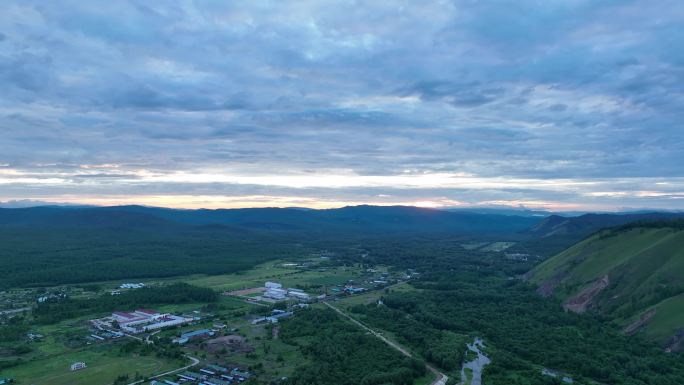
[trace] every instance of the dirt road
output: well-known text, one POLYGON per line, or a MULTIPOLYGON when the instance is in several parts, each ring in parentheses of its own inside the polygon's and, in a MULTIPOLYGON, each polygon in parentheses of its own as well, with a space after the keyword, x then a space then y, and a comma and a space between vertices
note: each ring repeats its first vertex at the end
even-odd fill
MULTIPOLYGON (((324 301, 323 303, 359 327, 369 332, 376 337, 405 356, 408 357, 412 357, 411 353, 406 349, 398 344, 388 339, 381 334, 373 330, 359 321, 355 319, 343 311, 327 302, 324 301)), ((440 372, 434 367, 426 363, 426 368, 436 376, 436 379, 430 385, 446 385, 449 377, 440 372)))

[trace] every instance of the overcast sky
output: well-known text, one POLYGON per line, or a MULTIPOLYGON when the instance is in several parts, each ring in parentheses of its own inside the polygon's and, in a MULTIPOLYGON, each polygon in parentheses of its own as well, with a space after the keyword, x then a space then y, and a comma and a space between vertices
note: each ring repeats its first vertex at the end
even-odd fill
POLYGON ((2 1, 0 27, 0 200, 26 199, 101 204, 142 204, 179 207, 295 206, 330 207, 361 203, 433 206, 506 205, 535 208, 600 210, 655 208, 684 209, 684 4, 681 0, 637 1, 564 0, 458 1, 114 1, 9 1, 2 1))

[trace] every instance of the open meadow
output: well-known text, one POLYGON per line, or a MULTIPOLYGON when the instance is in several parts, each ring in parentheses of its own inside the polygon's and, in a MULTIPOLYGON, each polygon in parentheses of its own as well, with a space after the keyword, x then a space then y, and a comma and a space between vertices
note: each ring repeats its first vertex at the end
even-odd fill
POLYGON ((59 352, 4 371, 2 375, 17 379, 16 383, 20 385, 79 385, 112 384, 120 375, 128 375, 132 379, 137 375, 146 376, 172 369, 181 365, 181 363, 152 356, 121 355, 115 345, 109 344, 101 344, 79 349, 65 349, 59 352), (87 368, 77 371, 70 371, 70 365, 76 362, 83 362, 87 363, 87 368))

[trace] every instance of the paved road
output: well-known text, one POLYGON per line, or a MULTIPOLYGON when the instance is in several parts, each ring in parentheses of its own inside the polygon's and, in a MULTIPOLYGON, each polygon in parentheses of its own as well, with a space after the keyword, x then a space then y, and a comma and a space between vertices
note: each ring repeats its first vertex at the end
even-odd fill
MULTIPOLYGON (((188 369, 197 365, 200 361, 199 359, 189 356, 185 356, 188 358, 192 361, 192 363, 183 367, 173 370, 169 371, 149 377, 147 378, 152 379, 156 379, 165 376, 174 374, 188 369)), ((144 383, 144 382, 148 380, 138 380, 140 381, 133 382, 127 385, 135 385, 144 383)))
MULTIPOLYGON (((381 340, 388 345, 407 357, 412 357, 410 352, 398 344, 388 339, 379 333, 373 330, 338 308, 323 300, 324 304, 352 322, 381 340)), ((426 364, 426 368, 436 376, 436 379, 430 385, 447 385, 448 377, 429 364, 426 364)))

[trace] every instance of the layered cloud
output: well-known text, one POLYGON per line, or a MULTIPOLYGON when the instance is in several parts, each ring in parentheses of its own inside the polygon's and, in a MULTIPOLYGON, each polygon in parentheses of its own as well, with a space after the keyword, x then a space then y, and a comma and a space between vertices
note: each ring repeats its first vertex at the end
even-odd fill
POLYGON ((236 2, 188 1, 161 4, 145 2, 6 2, 0 21, 0 199, 39 199, 108 204, 138 203, 196 207, 268 205, 326 207, 353 203, 444 205, 504 204, 556 208, 612 209, 626 207, 684 208, 684 53, 684 4, 665 0, 656 7, 648 1, 475 1, 429 2, 281 1, 236 2))

